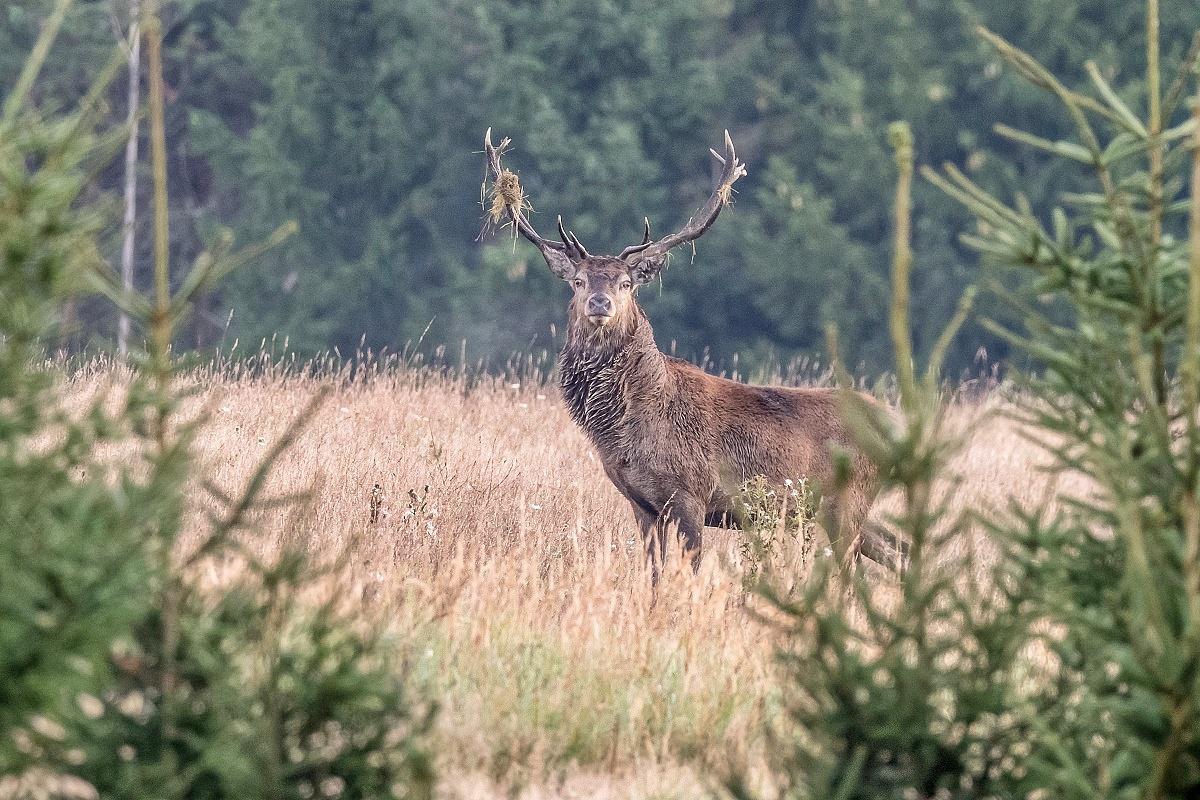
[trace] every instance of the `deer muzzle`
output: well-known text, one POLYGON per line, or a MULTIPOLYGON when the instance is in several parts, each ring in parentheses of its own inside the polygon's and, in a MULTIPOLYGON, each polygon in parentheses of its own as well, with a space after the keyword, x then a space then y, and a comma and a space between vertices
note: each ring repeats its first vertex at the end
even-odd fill
POLYGON ((615 303, 610 295, 603 293, 596 293, 589 296, 585 305, 585 313, 590 321, 595 324, 602 325, 610 321, 615 314, 615 303))

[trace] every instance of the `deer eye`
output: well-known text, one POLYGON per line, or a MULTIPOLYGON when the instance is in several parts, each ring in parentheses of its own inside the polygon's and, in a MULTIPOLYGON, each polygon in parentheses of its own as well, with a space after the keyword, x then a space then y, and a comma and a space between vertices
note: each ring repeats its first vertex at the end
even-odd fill
POLYGON ((573 285, 577 288, 581 288, 583 286, 584 282, 582 278, 575 278, 573 281, 573 285))
POLYGON ((630 290, 632 287, 632 282, 629 280, 623 280, 620 287, 624 290, 630 290))

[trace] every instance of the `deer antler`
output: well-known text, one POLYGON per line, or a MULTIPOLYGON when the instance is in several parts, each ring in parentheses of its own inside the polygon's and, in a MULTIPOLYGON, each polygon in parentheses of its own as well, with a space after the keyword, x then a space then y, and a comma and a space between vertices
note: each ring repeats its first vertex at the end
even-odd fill
POLYGON ((591 254, 585 249, 573 232, 566 231, 563 226, 561 215, 557 219, 557 227, 561 241, 566 245, 566 252, 575 261, 590 257, 591 254))
POLYGON ((707 202, 683 228, 656 241, 649 241, 649 224, 647 219, 644 241, 640 244, 627 247, 622 251, 619 257, 631 263, 651 260, 662 257, 671 249, 699 238, 715 221, 723 207, 730 202, 733 183, 747 173, 745 166, 739 162, 728 129, 724 137, 725 149, 724 157, 710 148, 711 153, 723 166, 717 185, 707 202))
POLYGON ((617 258, 624 259, 629 255, 640 252, 650 245, 651 241, 651 233, 649 220, 647 216, 644 220, 644 234, 643 241, 637 245, 630 245, 623 249, 617 258))
POLYGON ((486 131, 484 145, 496 199, 516 229, 527 239, 537 247, 554 273, 565 280, 574 273, 574 262, 590 256, 574 235, 565 231, 559 216, 558 225, 561 242, 545 239, 539 235, 524 214, 525 202, 515 173, 503 169, 500 162, 500 155, 512 141, 505 137, 498 147, 492 146, 490 126, 486 131))

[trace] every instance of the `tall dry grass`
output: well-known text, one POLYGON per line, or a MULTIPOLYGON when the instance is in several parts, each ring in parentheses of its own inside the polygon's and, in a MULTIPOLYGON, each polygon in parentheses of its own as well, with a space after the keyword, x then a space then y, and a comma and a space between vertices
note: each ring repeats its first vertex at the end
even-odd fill
MULTIPOLYGON (((771 632, 747 612, 739 533, 707 529, 705 563, 695 577, 676 560, 654 599, 632 514, 535 365, 506 378, 481 378, 416 369, 376 368, 361 372, 220 366, 196 370, 183 379, 197 390, 191 411, 212 413, 196 449, 206 474, 219 487, 238 488, 317 391, 330 390, 326 403, 269 475, 266 496, 307 491, 307 500, 255 514, 247 543, 262 558, 296 545, 321 563, 343 562, 312 590, 368 620, 389 625, 407 653, 412 675, 442 703, 437 752, 452 796, 692 797, 700 779, 694 766, 757 757, 764 725, 776 715, 771 632)), ((967 438, 954 466, 964 479, 951 498, 952 510, 1044 504, 1052 494, 1039 452, 989 400, 972 400, 952 407, 953 426, 967 438)), ((81 402, 123 381, 113 366, 98 364, 75 373, 66 390, 81 402)), ((983 571, 990 551, 982 537, 942 561, 983 571)), ((185 549, 200 540, 209 504, 196 486, 192 527, 181 541, 185 549)), ((208 565, 197 579, 218 585, 238 564, 233 560, 208 565)), ((802 581, 804 567, 787 551, 788 569, 802 581)), ((889 590, 889 576, 875 572, 881 591, 889 590)), ((886 497, 875 512, 887 514, 886 497)))

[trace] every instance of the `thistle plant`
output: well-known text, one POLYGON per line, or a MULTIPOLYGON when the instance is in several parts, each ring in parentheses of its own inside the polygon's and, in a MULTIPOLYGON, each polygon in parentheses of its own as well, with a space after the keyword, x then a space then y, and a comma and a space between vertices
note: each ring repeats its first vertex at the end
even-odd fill
POLYGON ((760 475, 744 482, 739 488, 734 509, 740 531, 739 552, 742 563, 742 580, 745 588, 753 590, 764 577, 778 569, 780 557, 791 550, 794 556, 790 564, 802 570, 810 563, 815 541, 815 498, 805 479, 785 480, 782 487, 777 488, 760 475))

